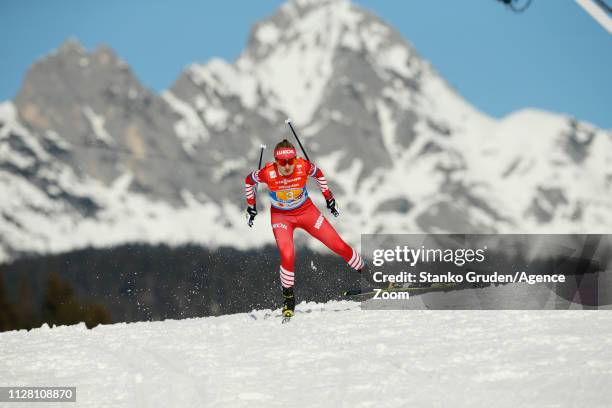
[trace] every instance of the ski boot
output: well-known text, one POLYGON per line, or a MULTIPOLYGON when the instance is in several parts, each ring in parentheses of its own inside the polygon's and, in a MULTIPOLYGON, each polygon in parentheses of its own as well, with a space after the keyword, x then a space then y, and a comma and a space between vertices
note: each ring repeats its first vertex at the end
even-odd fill
POLYGON ((284 301, 282 311, 283 323, 287 322, 294 315, 295 303, 295 299, 293 291, 293 288, 283 288, 283 293, 284 301))

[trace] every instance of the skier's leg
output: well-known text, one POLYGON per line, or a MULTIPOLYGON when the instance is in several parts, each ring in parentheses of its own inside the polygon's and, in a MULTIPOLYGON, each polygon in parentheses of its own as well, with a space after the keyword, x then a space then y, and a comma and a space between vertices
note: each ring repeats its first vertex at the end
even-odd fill
POLYGON ((294 281, 294 265, 295 253, 293 240, 294 224, 291 217, 281 214, 271 213, 271 222, 274 235, 280 253, 281 263, 279 270, 280 278, 284 299, 283 304, 282 313, 285 318, 290 318, 293 314, 295 307, 295 299, 293 291, 294 281))
POLYGON ((314 204, 310 210, 299 218, 299 227, 303 228, 311 235, 319 240, 331 250, 340 256, 354 269, 359 271, 364 267, 364 263, 359 253, 344 241, 333 227, 314 204))
POLYGON ((274 235, 280 254, 281 263, 279 269, 281 284, 284 289, 294 288, 294 268, 295 252, 293 239, 294 225, 290 216, 276 213, 271 213, 271 222, 274 235))

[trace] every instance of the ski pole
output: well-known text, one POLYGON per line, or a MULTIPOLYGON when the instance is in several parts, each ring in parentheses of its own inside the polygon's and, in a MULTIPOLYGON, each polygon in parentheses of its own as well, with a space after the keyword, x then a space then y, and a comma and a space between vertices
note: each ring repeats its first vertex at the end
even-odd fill
MULTIPOLYGON (((266 149, 266 145, 265 144, 261 144, 260 147, 260 153, 258 165, 258 170, 261 169, 263 154, 264 150, 266 149)), ((255 186, 255 197, 257 193, 258 183, 255 186)), ((256 205, 257 203, 255 201, 255 208, 256 210, 256 205)))
MULTIPOLYGON (((263 156, 263 153, 266 148, 266 144, 261 144, 260 147, 260 153, 258 165, 258 170, 261 169, 262 160, 263 156)), ((254 221, 255 215, 250 215, 248 222, 248 226, 252 227, 254 221)), ((257 182, 254 189, 255 198, 256 200, 258 186, 257 182)), ((256 210, 257 202, 255 202, 254 209, 256 215, 256 210)))
MULTIPOLYGON (((309 162, 310 160, 299 138, 292 125, 290 117, 284 122, 288 124, 300 147, 305 157, 309 162)), ((327 206, 335 217, 336 217, 340 216, 335 203, 335 201, 333 198, 330 200, 326 200, 327 202, 327 206)))
POLYGON ((258 171, 261 167, 263 154, 264 149, 266 149, 266 145, 265 144, 261 144, 260 147, 260 153, 258 165, 258 171))
POLYGON ((304 154, 305 157, 309 162, 310 160, 299 138, 292 125, 291 120, 290 118, 287 118, 285 122, 286 123, 288 124, 299 145, 301 149, 304 154))

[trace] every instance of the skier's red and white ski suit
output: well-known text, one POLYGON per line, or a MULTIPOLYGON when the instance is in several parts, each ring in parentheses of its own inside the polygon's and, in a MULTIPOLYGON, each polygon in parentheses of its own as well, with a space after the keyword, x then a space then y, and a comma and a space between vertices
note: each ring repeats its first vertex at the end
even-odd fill
POLYGON ((302 228, 344 259, 352 268, 359 270, 363 268, 364 264, 360 254, 347 244, 309 198, 306 184, 309 176, 315 178, 325 198, 330 200, 333 196, 329 189, 323 172, 312 163, 302 158, 296 158, 293 174, 286 176, 282 176, 276 167, 275 163, 268 163, 261 169, 253 172, 246 177, 245 184, 245 192, 248 205, 255 205, 256 201, 254 188, 257 183, 264 183, 268 185, 269 193, 271 200, 271 224, 281 258, 280 273, 281 285, 286 288, 293 287, 295 282, 294 267, 295 253, 293 239, 293 233, 295 228, 302 228))

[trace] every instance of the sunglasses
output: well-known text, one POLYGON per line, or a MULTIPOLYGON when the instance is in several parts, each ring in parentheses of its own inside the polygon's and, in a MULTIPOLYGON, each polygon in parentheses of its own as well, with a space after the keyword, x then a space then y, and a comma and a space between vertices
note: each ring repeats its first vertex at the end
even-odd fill
POLYGON ((279 166, 293 165, 295 161, 295 158, 291 158, 289 159, 276 159, 277 162, 279 166))

